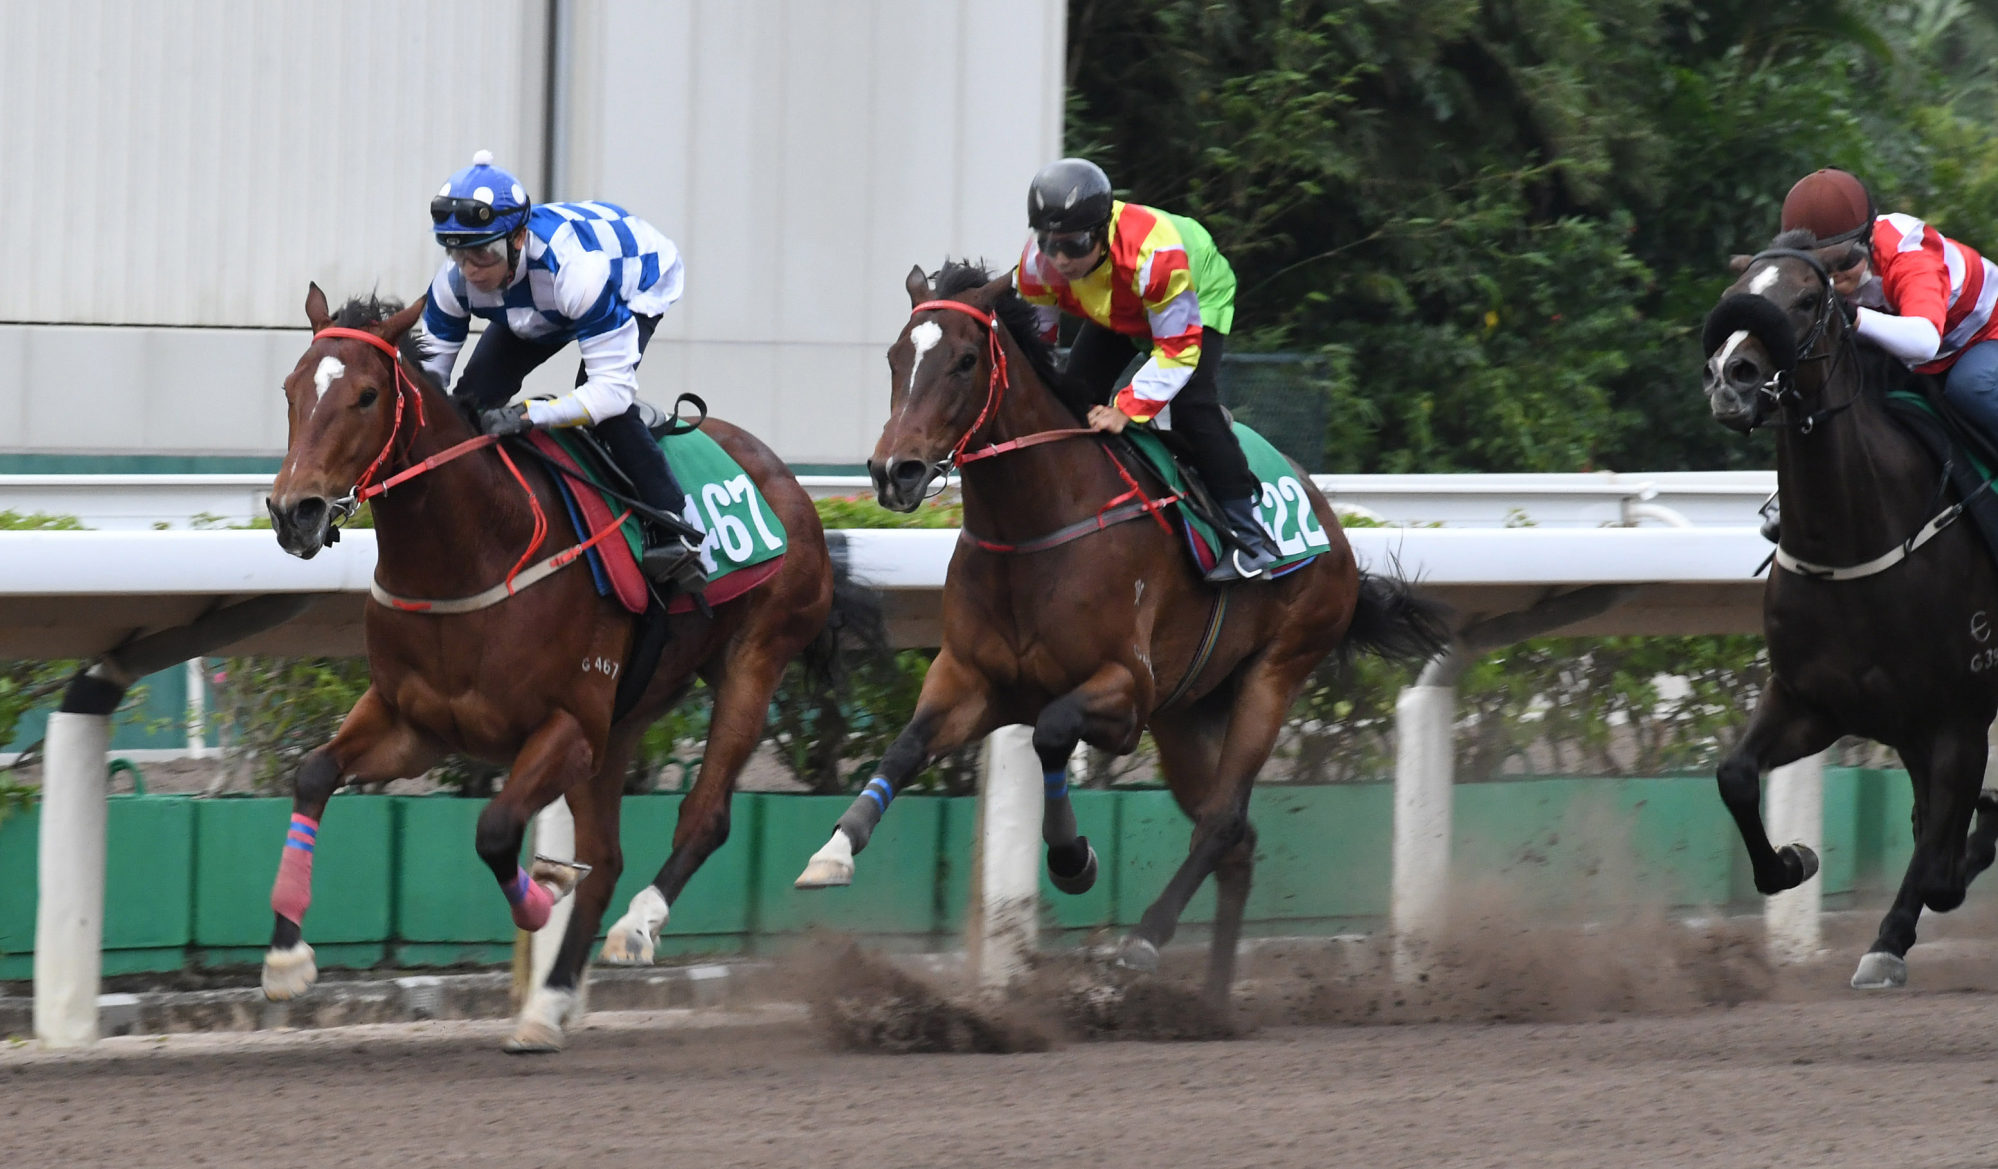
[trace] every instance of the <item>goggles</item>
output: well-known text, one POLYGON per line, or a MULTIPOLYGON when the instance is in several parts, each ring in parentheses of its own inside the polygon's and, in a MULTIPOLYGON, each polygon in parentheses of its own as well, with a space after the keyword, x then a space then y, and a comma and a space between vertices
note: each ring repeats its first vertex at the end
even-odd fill
POLYGON ((459 222, 473 228, 489 227, 500 215, 513 213, 517 208, 495 208, 492 204, 475 199, 440 195, 433 198, 430 207, 433 223, 440 226, 455 215, 459 222))
POLYGON ((1065 233, 1036 232, 1036 244, 1042 252, 1056 256, 1078 259, 1088 256, 1097 244, 1096 231, 1091 230, 1065 233))
POLYGON ((505 263, 508 255, 508 242, 505 235, 479 244, 467 247, 447 247, 446 252, 450 260, 461 268, 482 269, 505 263))

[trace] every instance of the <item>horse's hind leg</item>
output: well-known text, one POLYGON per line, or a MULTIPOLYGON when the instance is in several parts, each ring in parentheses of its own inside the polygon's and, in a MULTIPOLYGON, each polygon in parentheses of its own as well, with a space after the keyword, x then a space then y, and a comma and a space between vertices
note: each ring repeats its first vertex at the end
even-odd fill
POLYGON ((1803 844, 1787 844, 1779 850, 1770 843, 1761 815, 1761 778, 1763 771, 1793 762, 1829 747, 1838 738, 1839 727, 1809 707, 1790 690, 1780 677, 1773 677, 1761 696, 1745 733, 1716 770, 1721 798, 1735 821, 1750 858, 1756 889, 1766 896, 1797 887, 1817 871, 1816 855, 1803 844))
POLYGON ((1081 686, 1046 706, 1037 719, 1032 741, 1043 770, 1044 792, 1043 838, 1047 848, 1046 862, 1052 884, 1063 893, 1082 894, 1092 887, 1099 871, 1097 858, 1086 837, 1080 835, 1068 791, 1066 771, 1076 744, 1086 738, 1103 748, 1124 753, 1135 747, 1139 729, 1136 679, 1124 665, 1107 664, 1081 686))
POLYGON ((659 935, 688 880, 710 855, 727 841, 730 831, 731 803, 736 780, 761 737, 772 696, 782 676, 788 656, 767 644, 750 649, 708 677, 715 693, 706 747, 694 786, 681 803, 670 852, 654 880, 634 895, 627 909, 607 933, 600 956, 605 963, 625 965, 651 964, 659 935))
POLYGON ((262 985, 267 998, 278 1002, 302 995, 318 977, 312 948, 302 940, 302 921, 310 901, 311 872, 320 819, 331 796, 346 780, 379 781, 422 774, 439 758, 439 749, 397 716, 371 687, 348 715, 332 741, 306 756, 294 776, 294 806, 272 899, 275 921, 270 947, 265 958, 262 985))
POLYGON ((1941 913, 1961 905, 1970 878, 1990 861, 1967 855, 1973 812, 1978 812, 1979 834, 1989 831, 1980 791, 1988 747, 1982 729, 1944 731, 1932 744, 1902 750, 1915 788, 1915 848, 1892 906, 1882 921, 1878 935, 1861 961, 1850 983, 1855 989, 1883 989, 1906 984, 1905 954, 1915 941, 1918 919, 1924 906, 1941 913))

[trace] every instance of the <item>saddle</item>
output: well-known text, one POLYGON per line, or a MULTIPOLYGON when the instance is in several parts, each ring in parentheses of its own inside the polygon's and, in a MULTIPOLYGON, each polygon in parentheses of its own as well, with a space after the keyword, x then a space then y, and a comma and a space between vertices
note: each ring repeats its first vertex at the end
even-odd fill
MULTIPOLYGON (((1253 475, 1261 484, 1260 518, 1281 552, 1268 573, 1273 579, 1301 567, 1330 546, 1330 540, 1310 511, 1301 473, 1274 446, 1250 427, 1230 421, 1253 475)), ((1181 439, 1167 431, 1128 426, 1120 438, 1178 499, 1174 505, 1193 562, 1203 573, 1214 566, 1236 542, 1231 525, 1187 458, 1181 439)))
POLYGON ((1884 396, 1888 414, 1919 440, 1944 467, 1948 488, 1955 498, 1965 503, 1965 515, 1972 519, 1989 552, 1998 558, 1998 491, 1989 486, 1998 475, 1998 446, 1962 418, 1941 395, 1934 378, 1917 378, 1910 388, 1891 391, 1884 396))

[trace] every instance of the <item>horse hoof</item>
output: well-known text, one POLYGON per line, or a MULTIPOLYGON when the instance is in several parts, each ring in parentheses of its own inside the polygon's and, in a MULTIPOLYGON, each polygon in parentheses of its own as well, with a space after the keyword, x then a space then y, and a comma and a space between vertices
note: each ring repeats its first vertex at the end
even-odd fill
POLYGON ((564 1041, 563 1025, 576 999, 572 992, 542 987, 534 992, 518 1018, 515 1033, 503 1043, 503 1050, 511 1054, 544 1054, 562 1051, 564 1041))
POLYGON ((548 887, 554 896, 554 901, 558 903, 571 892, 581 880, 591 870, 591 866, 537 855, 529 874, 531 879, 548 887))
POLYGON ((1820 864, 1818 857, 1814 850, 1801 842, 1793 842, 1778 850, 1780 856, 1784 858, 1787 869, 1794 859, 1800 874, 1793 888, 1806 882, 1819 872, 1820 864))
POLYGON ((1048 871, 1051 884, 1060 892, 1070 895, 1078 895, 1088 892, 1093 886, 1099 874, 1098 858, 1093 848, 1088 845, 1086 836, 1078 839, 1086 851, 1086 858, 1079 872, 1065 875, 1054 868, 1052 852, 1050 856, 1048 871))
POLYGON ((611 927, 600 950, 599 961, 607 965, 624 966, 647 966, 653 964, 656 939, 630 922, 627 915, 611 927))
POLYGON ((1905 986, 1907 979, 1907 967, 1904 959, 1889 953, 1874 951, 1863 956, 1850 982, 1851 988, 1863 990, 1893 989, 1905 986))
POLYGON ((301 996, 313 986, 318 977, 313 948, 302 940, 287 949, 273 948, 267 951, 262 976, 262 990, 269 1001, 287 1001, 301 996))
POLYGON ((820 858, 814 857, 794 883, 794 887, 800 889, 811 889, 848 886, 852 883, 854 868, 852 861, 841 861, 835 858, 820 858))
POLYGON ((1114 962, 1118 968, 1148 974, 1157 971, 1160 959, 1158 949, 1152 942, 1133 935, 1125 941, 1119 949, 1114 962))

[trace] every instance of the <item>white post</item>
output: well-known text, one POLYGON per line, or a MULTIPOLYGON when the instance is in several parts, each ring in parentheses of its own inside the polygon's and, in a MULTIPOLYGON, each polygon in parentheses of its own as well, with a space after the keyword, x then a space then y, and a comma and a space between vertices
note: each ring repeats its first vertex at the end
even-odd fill
POLYGON ((1413 981, 1424 971, 1425 946, 1441 938, 1446 922, 1452 824, 1455 686, 1418 684, 1402 689, 1396 704, 1396 755, 1391 904, 1391 928, 1394 945, 1393 966, 1396 980, 1413 981))
MULTIPOLYGON (((1768 778, 1765 801, 1768 832, 1776 846, 1798 841, 1821 853, 1823 846, 1823 753, 1772 770, 1768 778)), ((1771 957, 1778 961, 1797 962, 1811 959, 1821 949, 1821 925, 1822 881, 1815 876, 1797 888, 1769 897, 1765 905, 1765 934, 1771 957)))
POLYGON ((46 733, 45 773, 40 810, 38 868, 39 887, 34 959, 34 1031, 47 1047, 79 1047, 97 1040, 106 863, 107 755, 110 733, 108 716, 57 712, 49 717, 46 733))
POLYGON ((981 986, 1000 987, 1022 971, 1036 944, 1040 853, 1040 831, 1044 797, 1039 759, 1032 745, 1032 727, 1016 725, 1001 728, 988 736, 982 761, 967 943, 969 962, 981 986))
POLYGON ((196 657, 185 662, 186 698, 186 735, 189 758, 207 759, 211 753, 205 742, 207 703, 207 675, 204 658, 196 657))
MULTIPOLYGON (((575 856, 575 824, 573 814, 566 797, 547 805, 535 818, 532 849, 535 853, 557 859, 572 860, 575 856)), ((545 925, 531 936, 531 980, 529 994, 543 985, 556 959, 573 911, 575 898, 573 893, 554 906, 545 925)), ((570 1018, 572 1022, 581 1018, 584 1008, 580 976, 577 1001, 570 1018)))

